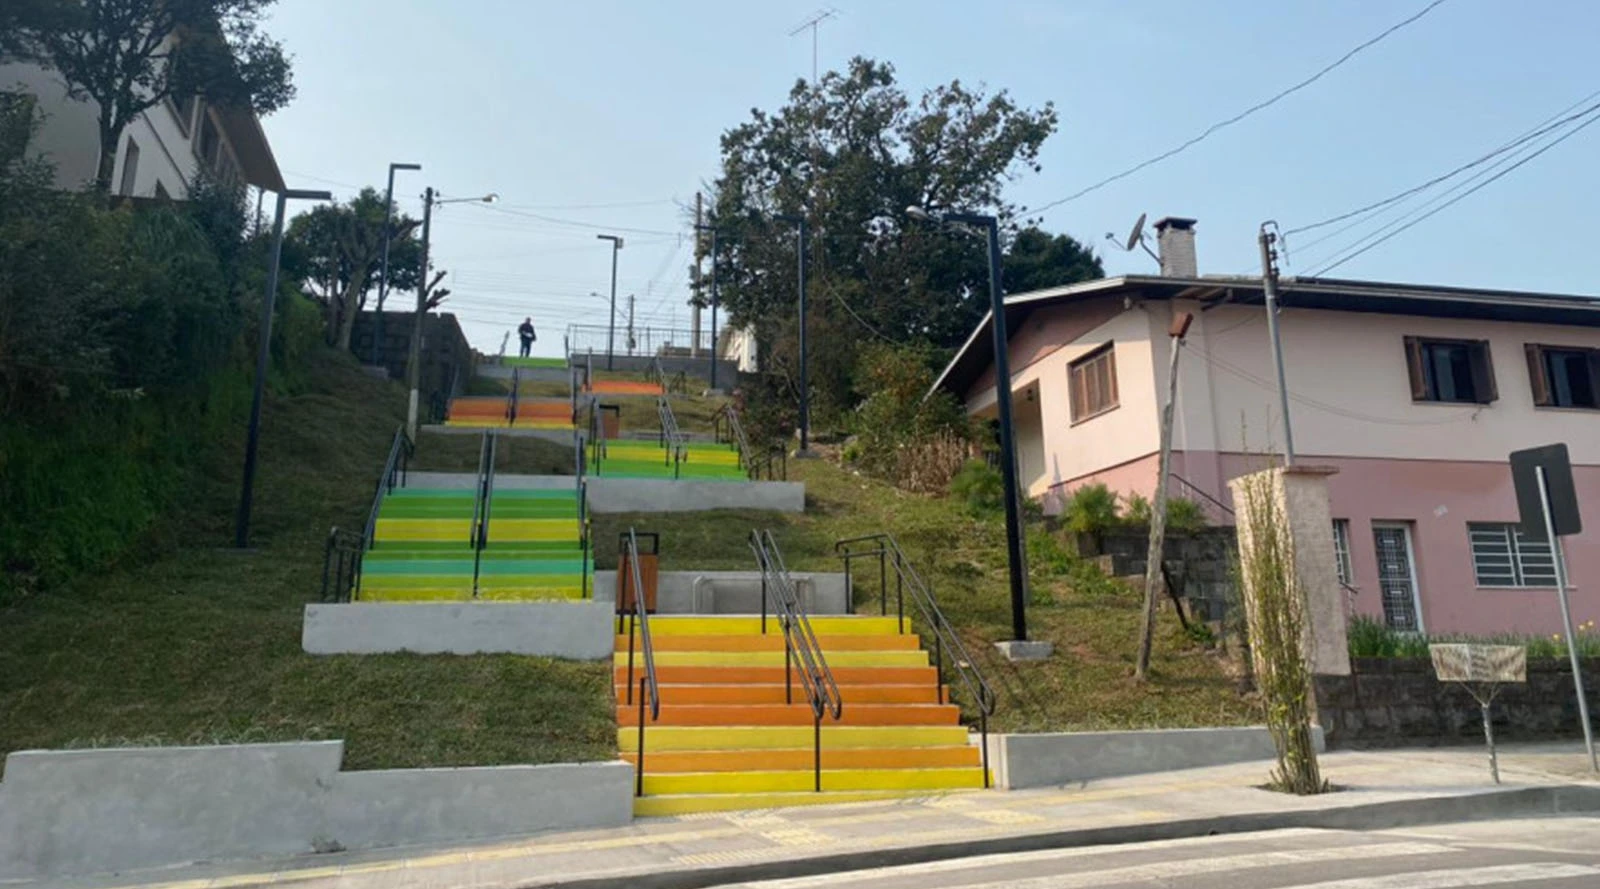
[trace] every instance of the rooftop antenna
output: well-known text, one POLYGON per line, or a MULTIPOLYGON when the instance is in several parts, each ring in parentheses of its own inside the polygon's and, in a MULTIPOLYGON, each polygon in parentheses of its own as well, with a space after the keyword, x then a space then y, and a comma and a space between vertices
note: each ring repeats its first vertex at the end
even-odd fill
POLYGON ((811 83, 814 88, 818 77, 818 31, 822 23, 839 15, 838 10, 830 7, 824 7, 789 32, 789 36, 797 36, 808 28, 812 31, 813 57, 811 83))
POLYGON ((1119 241, 1113 233, 1106 233, 1106 239, 1114 243, 1125 252, 1131 252, 1137 246, 1142 248, 1159 266, 1160 258, 1150 247, 1145 229, 1147 213, 1141 213, 1127 237, 1119 241))

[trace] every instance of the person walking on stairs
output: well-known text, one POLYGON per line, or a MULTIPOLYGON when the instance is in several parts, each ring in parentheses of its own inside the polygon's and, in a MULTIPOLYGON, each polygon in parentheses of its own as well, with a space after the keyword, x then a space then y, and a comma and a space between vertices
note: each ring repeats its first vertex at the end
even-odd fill
POLYGON ((530 356, 531 346, 537 339, 535 330, 530 317, 526 317, 523 323, 519 326, 518 331, 520 342, 520 356, 526 358, 530 356))

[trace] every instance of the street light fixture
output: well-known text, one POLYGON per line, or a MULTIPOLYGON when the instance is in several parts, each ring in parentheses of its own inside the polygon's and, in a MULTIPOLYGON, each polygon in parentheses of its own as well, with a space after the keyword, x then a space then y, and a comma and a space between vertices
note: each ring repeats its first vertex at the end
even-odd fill
POLYGON ((235 546, 244 550, 248 545, 250 520, 253 503, 253 483, 256 472, 261 412, 264 398, 264 387, 270 356, 270 338, 279 276, 286 204, 288 200, 332 200, 332 194, 326 191, 285 190, 278 193, 273 233, 273 244, 259 330, 258 356, 251 409, 249 418, 241 494, 236 517, 235 546))
POLYGON ((598 234, 597 239, 612 242, 612 259, 610 305, 610 318, 608 330, 607 361, 607 371, 614 370, 614 344, 616 317, 616 294, 618 253, 624 244, 624 239, 619 236, 603 234, 598 234))
POLYGON ((380 277, 380 284, 375 321, 375 334, 371 353, 373 366, 383 362, 384 321, 383 310, 388 288, 388 276, 392 229, 392 214, 394 179, 396 171, 421 171, 421 165, 413 163, 390 163, 388 167, 387 183, 385 195, 385 210, 380 277))
MULTIPOLYGON (((914 219, 941 225, 954 224, 984 229, 987 237, 991 321, 996 379, 996 396, 1000 438, 1000 458, 1004 489, 1008 560, 1014 644, 1026 642, 1027 573, 1018 485, 1012 411, 1011 379, 1004 302, 1001 284, 1002 270, 997 218, 991 215, 928 209, 918 206, 910 206, 905 209, 906 215, 914 219)), ((1014 658, 1031 656, 1024 646, 1013 646, 1008 651, 1014 658)))
POLYGON ((798 260, 797 280, 798 300, 798 337, 800 404, 799 431, 799 447, 794 456, 802 458, 814 456, 809 448, 810 432, 808 368, 807 261, 807 224, 805 216, 797 215, 777 215, 776 220, 796 225, 796 236, 798 260))

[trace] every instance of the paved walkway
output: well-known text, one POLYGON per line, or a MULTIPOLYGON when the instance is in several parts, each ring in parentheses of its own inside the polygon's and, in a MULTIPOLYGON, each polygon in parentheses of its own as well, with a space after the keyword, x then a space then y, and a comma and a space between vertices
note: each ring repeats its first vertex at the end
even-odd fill
MULTIPOLYGON (((1328 753, 1322 760, 1325 775, 1342 792, 1304 799, 1261 790, 1271 764, 1257 763, 1106 780, 1047 790, 964 793, 935 798, 640 820, 624 828, 552 835, 450 848, 396 849, 373 853, 341 853, 226 866, 204 866, 58 883, 73 888, 209 889, 288 884, 314 889, 535 886, 651 875, 657 880, 695 870, 771 865, 760 876, 797 872, 797 861, 844 855, 858 860, 839 868, 928 859, 927 846, 952 846, 987 852, 985 843, 1011 838, 1015 848, 1087 844, 1208 831, 1197 819, 1238 818, 1238 830, 1258 830, 1303 813, 1355 812, 1371 804, 1405 801, 1442 807, 1434 820, 1472 816, 1466 798, 1492 792, 1483 751, 1474 748, 1328 753), (1098 831, 1069 838, 1061 833, 1098 831)), ((1580 783, 1597 787, 1579 744, 1505 747, 1500 758, 1504 789, 1580 783)))

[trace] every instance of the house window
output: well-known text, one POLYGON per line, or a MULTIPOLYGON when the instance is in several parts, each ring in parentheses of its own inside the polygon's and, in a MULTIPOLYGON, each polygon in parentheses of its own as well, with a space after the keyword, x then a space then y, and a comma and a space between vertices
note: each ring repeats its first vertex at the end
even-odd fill
POLYGON ((1533 397, 1535 405, 1574 408, 1600 409, 1600 356, 1600 349, 1526 344, 1526 349, 1533 397))
POLYGON ((1072 422, 1080 422, 1111 410, 1118 406, 1118 395, 1114 345, 1109 343, 1069 365, 1069 382, 1072 422))
POLYGON ((198 97, 176 98, 170 95, 165 98, 164 103, 167 109, 172 116, 183 136, 188 137, 190 134, 195 110, 198 104, 198 97))
POLYGON ((136 142, 130 138, 124 155, 122 173, 118 193, 125 196, 132 196, 134 191, 140 154, 140 150, 136 142))
POLYGON ((1476 583, 1480 587, 1525 588, 1554 588, 1555 572, 1549 542, 1529 539, 1516 525, 1500 523, 1473 523, 1468 526, 1476 583))
POLYGON ((221 141, 216 127, 209 114, 202 114, 199 137, 195 144, 197 155, 208 168, 214 169, 220 155, 221 141))
POLYGON ((1353 583, 1353 572, 1350 552, 1349 537, 1350 522, 1346 519, 1333 519, 1333 539, 1335 555, 1335 564, 1337 577, 1341 584, 1348 586, 1353 583))
POLYGON ((1449 340, 1406 337, 1404 341, 1413 400, 1423 402, 1467 403, 1487 404, 1496 400, 1497 395, 1488 342, 1479 340, 1449 340))

